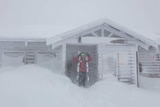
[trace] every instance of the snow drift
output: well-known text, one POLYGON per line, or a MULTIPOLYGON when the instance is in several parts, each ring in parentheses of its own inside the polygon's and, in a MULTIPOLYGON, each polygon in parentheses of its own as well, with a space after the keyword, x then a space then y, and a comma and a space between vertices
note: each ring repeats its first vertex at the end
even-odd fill
POLYGON ((159 107, 160 105, 159 101, 160 97, 160 93, 156 92, 148 91, 143 89, 139 89, 134 86, 135 85, 130 85, 119 82, 111 75, 109 75, 105 76, 104 80, 96 83, 96 84, 91 87, 87 89, 79 87, 71 83, 71 82, 66 76, 60 75, 53 72, 57 72, 57 70, 53 71, 47 70, 49 69, 42 68, 36 65, 28 65, 26 66, 5 68, 1 68, 0 71, 0 107, 154 107, 159 107))
POLYGON ((71 84, 69 79, 63 76, 55 74, 46 69, 35 66, 31 65, 33 66, 25 66, 17 68, 7 68, 1 69, 0 82, 0 87, 1 85, 0 92, 1 96, 0 97, 0 107, 61 107, 65 106, 70 107, 75 106, 73 102, 67 101, 69 97, 70 101, 71 100, 73 99, 71 95, 70 94, 70 86, 75 87, 71 84))

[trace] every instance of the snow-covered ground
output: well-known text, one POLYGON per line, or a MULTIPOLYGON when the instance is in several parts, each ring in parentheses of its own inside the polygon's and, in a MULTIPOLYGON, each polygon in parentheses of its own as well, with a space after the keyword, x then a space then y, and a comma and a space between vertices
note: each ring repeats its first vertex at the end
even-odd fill
POLYGON ((37 65, 26 65, 28 66, 12 67, 6 67, 0 69, 0 107, 159 107, 160 105, 159 98, 160 100, 160 93, 148 90, 137 88, 133 85, 122 83, 117 81, 116 78, 111 75, 106 75, 103 80, 98 82, 91 87, 87 89, 79 87, 71 83, 71 81, 65 76, 56 73, 61 71, 57 69, 51 71, 47 69, 41 67, 37 65))

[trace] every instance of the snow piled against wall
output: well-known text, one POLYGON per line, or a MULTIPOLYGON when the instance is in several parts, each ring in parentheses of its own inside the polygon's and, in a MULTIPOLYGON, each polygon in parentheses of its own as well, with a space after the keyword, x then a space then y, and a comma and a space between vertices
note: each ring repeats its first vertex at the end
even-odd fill
POLYGON ((159 92, 160 92, 160 78, 151 78, 143 76, 139 76, 139 81, 140 87, 146 89, 151 90, 154 91, 152 90, 159 92))
POLYGON ((136 88, 134 85, 130 85, 119 82, 113 77, 111 75, 105 76, 103 81, 98 82, 91 87, 87 89, 81 88, 71 83, 71 81, 67 77, 55 73, 58 69, 51 71, 47 69, 40 67, 37 65, 28 65, 26 66, 15 67, 1 68, 0 71, 0 107, 154 107, 159 107, 160 105, 159 101, 160 97, 160 93, 145 90, 136 88))

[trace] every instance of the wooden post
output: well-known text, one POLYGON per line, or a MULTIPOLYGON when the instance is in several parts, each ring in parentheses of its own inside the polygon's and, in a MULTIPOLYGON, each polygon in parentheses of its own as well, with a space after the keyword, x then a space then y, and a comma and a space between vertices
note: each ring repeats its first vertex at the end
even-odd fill
POLYGON ((65 68, 66 62, 66 43, 62 45, 62 69, 63 67, 62 74, 64 75, 66 71, 66 66, 65 68))
POLYGON ((3 52, 0 52, 0 69, 2 67, 2 63, 3 57, 2 58, 3 52))
POLYGON ((138 52, 136 52, 136 68, 137 66, 136 73, 136 86, 139 87, 139 65, 138 56, 138 52))
POLYGON ((119 82, 119 74, 120 76, 119 71, 119 53, 117 53, 117 65, 116 69, 117 67, 116 72, 116 76, 119 82))
POLYGON ((104 37, 104 28, 102 26, 101 33, 101 37, 104 37))
POLYGON ((81 37, 82 36, 78 37, 78 43, 81 43, 82 42, 81 37))

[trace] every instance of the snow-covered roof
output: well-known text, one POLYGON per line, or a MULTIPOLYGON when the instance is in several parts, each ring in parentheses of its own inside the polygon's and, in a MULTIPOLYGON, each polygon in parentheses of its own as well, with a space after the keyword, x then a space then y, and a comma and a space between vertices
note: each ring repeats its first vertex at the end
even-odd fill
POLYGON ((86 31, 86 30, 90 30, 89 29, 103 24, 106 24, 120 30, 120 31, 131 35, 135 38, 140 40, 147 44, 157 47, 157 46, 156 42, 146 37, 146 35, 144 36, 134 31, 128 29, 112 21, 105 19, 101 19, 103 20, 100 20, 87 24, 77 28, 61 34, 52 37, 47 39, 47 44, 50 45, 48 44, 53 44, 53 43, 62 41, 68 38, 74 37, 76 36, 80 36, 77 34, 79 34, 86 31))
POLYGON ((155 40, 154 41, 160 40, 160 38, 158 34, 156 35, 155 33, 153 36, 153 33, 148 31, 144 31, 139 29, 139 32, 141 33, 136 33, 137 31, 137 28, 136 30, 125 26, 126 28, 123 27, 124 25, 123 26, 119 25, 118 24, 106 19, 104 19, 90 23, 86 25, 80 26, 82 27, 71 26, 63 25, 65 26, 49 25, 28 25, 20 27, 15 26, 9 27, 1 26, 0 29, 0 39, 1 41, 8 40, 12 41, 13 40, 23 41, 26 40, 43 40, 41 39, 46 40, 47 38, 47 43, 50 44, 51 44, 57 41, 60 41, 68 37, 74 36, 75 35, 81 32, 86 31, 86 30, 95 26, 100 25, 104 23, 108 24, 119 29, 124 32, 126 32, 130 34, 135 36, 136 38, 144 41, 147 43, 151 44, 155 44, 156 43, 151 40, 155 40), (127 28, 129 29, 126 29, 127 28), (130 29, 132 30, 129 30, 130 29), (66 33, 63 33, 64 32, 66 33), (142 34, 144 35, 141 35, 142 34))
POLYGON ((27 25, 25 26, 18 26, 0 27, 0 40, 6 40, 11 39, 9 40, 14 40, 18 39, 16 40, 32 39, 45 39, 51 37, 55 36, 53 35, 62 34, 60 33, 65 32, 76 27, 71 26, 65 26, 49 25, 51 26, 47 25, 27 25))
POLYGON ((0 41, 5 41, 14 42, 12 41, 17 42, 46 42, 46 39, 44 38, 0 38, 0 41))

